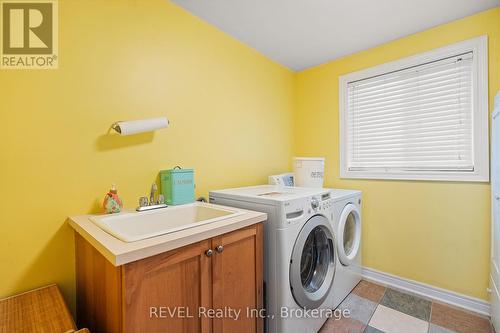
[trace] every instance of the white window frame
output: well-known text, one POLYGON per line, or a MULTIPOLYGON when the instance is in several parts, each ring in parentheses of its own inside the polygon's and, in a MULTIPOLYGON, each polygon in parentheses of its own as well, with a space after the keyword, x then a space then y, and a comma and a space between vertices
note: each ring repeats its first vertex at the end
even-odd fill
POLYGON ((487 35, 475 38, 429 51, 424 53, 394 61, 359 71, 347 74, 339 77, 339 88, 340 166, 340 178, 371 179, 418 180, 489 182, 489 144, 488 121, 489 117, 488 104, 488 56, 487 35), (398 171, 348 170, 348 143, 349 137, 347 131, 347 105, 348 83, 392 72, 465 53, 473 51, 472 75, 473 73, 472 83, 473 95, 472 99, 473 117, 473 151, 474 171, 432 171, 426 170, 398 171))

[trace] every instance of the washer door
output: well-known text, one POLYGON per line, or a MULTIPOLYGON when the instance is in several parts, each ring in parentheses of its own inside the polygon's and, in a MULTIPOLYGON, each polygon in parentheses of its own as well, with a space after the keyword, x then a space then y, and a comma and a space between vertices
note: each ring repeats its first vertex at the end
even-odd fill
POLYGON ((290 285, 293 296, 299 306, 308 309, 313 309, 319 307, 328 296, 332 284, 335 271, 335 250, 333 233, 330 228, 328 219, 320 215, 315 215, 306 222, 299 234, 296 240, 292 253, 292 257, 290 263, 290 285))
POLYGON ((359 210, 355 205, 350 203, 345 206, 340 216, 338 230, 338 250, 340 262, 344 265, 350 265, 354 260, 360 251, 361 237, 361 220, 359 210))

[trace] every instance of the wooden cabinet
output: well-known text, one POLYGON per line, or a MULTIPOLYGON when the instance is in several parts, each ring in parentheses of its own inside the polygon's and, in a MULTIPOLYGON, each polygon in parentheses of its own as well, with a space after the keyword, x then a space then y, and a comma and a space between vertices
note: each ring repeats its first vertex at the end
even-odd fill
POLYGON ((124 266, 124 299, 125 325, 127 332, 165 332, 169 331, 173 332, 186 333, 210 332, 211 321, 206 318, 198 318, 197 313, 199 308, 210 308, 212 303, 211 297, 212 281, 211 258, 206 256, 205 252, 212 247, 211 241, 207 240, 175 250, 149 258, 130 263, 124 266))
POLYGON ((214 238, 212 242, 215 252, 212 259, 213 279, 212 285, 213 297, 213 308, 218 309, 230 308, 240 311, 238 320, 227 316, 213 321, 214 332, 232 333, 237 332, 262 332, 262 320, 257 320, 253 310, 263 308, 262 247, 262 241, 260 224, 257 228, 252 228, 240 230, 214 238))
POLYGON ((263 331, 263 321, 256 316, 256 310, 262 309, 263 304, 262 257, 262 224, 251 226, 151 257, 130 263, 116 268, 87 242, 76 233, 77 279, 77 319, 79 325, 88 327, 94 333, 105 332, 114 333, 124 332, 128 333, 135 332, 159 333, 168 332, 204 333, 255 332, 259 333, 263 331))

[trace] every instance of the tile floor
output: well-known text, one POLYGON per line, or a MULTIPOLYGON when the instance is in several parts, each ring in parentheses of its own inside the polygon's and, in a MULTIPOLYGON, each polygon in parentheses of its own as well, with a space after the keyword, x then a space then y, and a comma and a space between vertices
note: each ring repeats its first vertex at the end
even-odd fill
POLYGON ((348 308, 351 314, 349 318, 343 318, 339 320, 329 319, 321 329, 319 333, 490 333, 494 332, 489 319, 457 308, 435 302, 362 280, 338 308, 343 310, 348 308))

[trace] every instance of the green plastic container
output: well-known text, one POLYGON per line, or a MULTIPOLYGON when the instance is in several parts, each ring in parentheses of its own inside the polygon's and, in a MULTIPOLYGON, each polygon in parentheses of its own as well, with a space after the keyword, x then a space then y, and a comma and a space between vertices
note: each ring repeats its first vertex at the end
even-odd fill
POLYGON ((194 183, 194 169, 182 169, 177 167, 173 169, 165 170, 160 171, 161 191, 165 198, 165 203, 168 205, 179 205, 195 202, 194 183))

